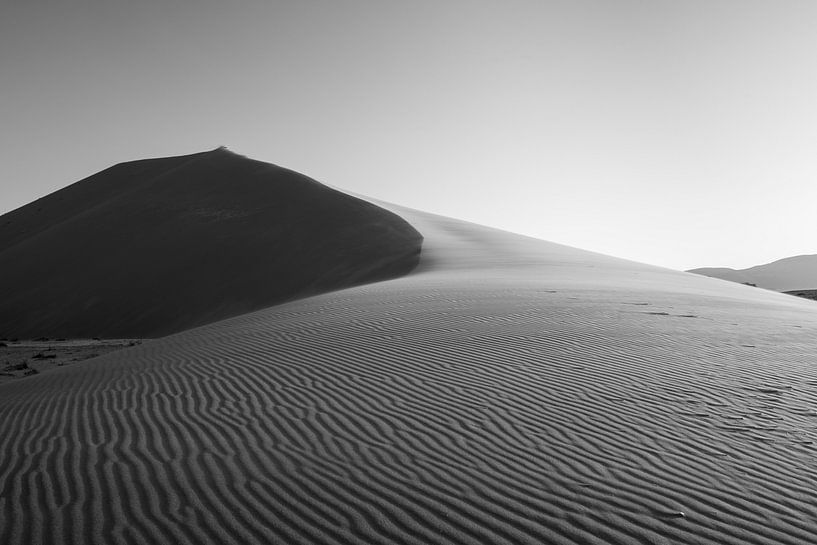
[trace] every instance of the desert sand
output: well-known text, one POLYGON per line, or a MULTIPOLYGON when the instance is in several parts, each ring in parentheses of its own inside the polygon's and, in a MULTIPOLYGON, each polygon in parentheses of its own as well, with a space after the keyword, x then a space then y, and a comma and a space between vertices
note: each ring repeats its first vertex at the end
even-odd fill
POLYGON ((406 220, 425 237, 419 266, 409 275, 292 301, 183 332, 54 371, 0 385, 0 544, 56 543, 539 544, 800 544, 817 542, 817 494, 813 478, 817 431, 817 308, 812 301, 618 259, 381 203, 406 220))
POLYGON ((694 273, 735 282, 752 284, 758 287, 782 292, 803 291, 811 290, 817 287, 817 255, 800 255, 777 260, 773 262, 738 270, 729 268, 717 267, 698 268, 687 271, 694 273))
POLYGON ((202 153, 121 163, 0 217, 0 337, 15 338, 59 337, 68 338, 146 338, 159 337, 296 298, 405 274, 417 265, 422 237, 406 221, 376 206, 330 188, 296 172, 235 154, 224 148, 202 153))

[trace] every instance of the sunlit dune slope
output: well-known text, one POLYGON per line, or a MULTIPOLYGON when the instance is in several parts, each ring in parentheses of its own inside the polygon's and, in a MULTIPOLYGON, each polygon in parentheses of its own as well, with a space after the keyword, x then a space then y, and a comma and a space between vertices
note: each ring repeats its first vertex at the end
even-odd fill
POLYGON ((739 270, 727 268, 701 268, 690 270, 689 272, 736 282, 753 284, 758 287, 780 291, 786 291, 805 290, 817 288, 817 255, 800 255, 777 260, 773 262, 739 270))
POLYGON ((817 405, 817 315, 814 302, 703 277, 646 266, 395 207, 426 238, 420 266, 408 276, 299 300, 174 335, 138 347, 0 387, 0 543, 45 543, 548 544, 654 543, 659 544, 800 544, 817 542, 817 493, 813 484, 817 405))
POLYGON ((0 217, 0 337, 156 337, 269 306, 276 303, 367 282, 391 278, 410 271, 418 261, 422 237, 402 219, 378 207, 329 188, 295 172, 240 156, 222 148, 211 152, 119 164, 10 213, 0 217))

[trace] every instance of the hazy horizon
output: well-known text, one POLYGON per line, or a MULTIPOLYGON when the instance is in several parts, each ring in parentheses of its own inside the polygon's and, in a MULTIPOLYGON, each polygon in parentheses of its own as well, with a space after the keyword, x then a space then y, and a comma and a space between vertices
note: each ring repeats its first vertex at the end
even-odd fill
POLYGON ((238 153, 291 168, 334 187, 403 205, 594 251, 672 268, 725 267, 740 269, 795 255, 817 253, 813 202, 817 195, 817 164, 809 145, 817 136, 815 52, 817 5, 804 2, 634 2, 461 2, 400 4, 379 2, 146 2, 123 4, 95 1, 28 3, 12 0, 0 7, 0 65, 4 73, 0 174, 0 213, 5 213, 121 161, 202 151, 224 145, 238 153))

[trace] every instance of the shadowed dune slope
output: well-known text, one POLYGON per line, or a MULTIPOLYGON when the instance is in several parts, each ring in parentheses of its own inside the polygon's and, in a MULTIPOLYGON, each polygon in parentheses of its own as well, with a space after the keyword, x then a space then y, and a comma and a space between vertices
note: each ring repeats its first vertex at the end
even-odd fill
POLYGON ((734 282, 745 284, 756 284, 750 276, 746 275, 744 271, 730 268, 718 267, 707 267, 703 268, 700 268, 688 270, 687 272, 734 282))
POLYGON ((817 493, 812 479, 817 429, 817 315, 813 302, 717 280, 633 263, 395 207, 425 238, 422 261, 415 274, 288 303, 174 335, 130 349, 0 387, 0 542, 4 543, 435 544, 800 544, 817 542, 817 493))
POLYGON ((406 221, 374 205, 329 188, 295 172, 240 156, 221 148, 215 151, 176 157, 122 163, 0 217, 0 337, 156 337, 266 307, 275 303, 408 273, 418 262, 422 237, 406 221))
POLYGON ((759 287, 779 291, 786 291, 805 290, 817 288, 817 255, 801 255, 782 259, 769 263, 739 270, 728 268, 700 268, 687 271, 693 273, 736 282, 754 284, 759 287))

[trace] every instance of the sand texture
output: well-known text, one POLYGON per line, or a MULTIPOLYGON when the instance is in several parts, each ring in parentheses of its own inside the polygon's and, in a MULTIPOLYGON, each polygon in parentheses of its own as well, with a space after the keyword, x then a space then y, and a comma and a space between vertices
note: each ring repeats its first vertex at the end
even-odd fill
POLYGON ((817 313, 811 301, 718 280, 636 264, 431 215, 394 208, 426 237, 420 266, 408 276, 286 303, 0 386, 0 543, 15 545, 48 543, 403 544, 817 544, 817 493, 814 480, 817 428, 817 313))
POLYGON ((0 217, 0 337, 131 338, 158 337, 300 297, 406 274, 418 263, 422 236, 402 219, 374 205, 329 188, 293 171, 249 159, 222 148, 199 154, 122 163, 0 217))

